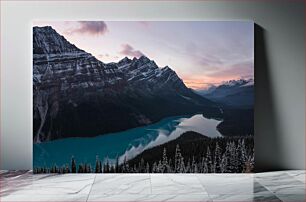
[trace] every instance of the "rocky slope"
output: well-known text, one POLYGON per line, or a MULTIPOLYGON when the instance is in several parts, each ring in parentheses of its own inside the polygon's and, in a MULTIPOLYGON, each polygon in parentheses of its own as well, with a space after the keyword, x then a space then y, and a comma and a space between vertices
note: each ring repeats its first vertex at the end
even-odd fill
POLYGON ((117 63, 103 63, 90 54, 78 48, 56 32, 52 27, 33 27, 33 93, 34 143, 69 137, 89 137, 111 132, 115 132, 151 123, 159 120, 163 117, 199 112, 212 116, 218 116, 219 111, 212 102, 196 94, 185 86, 183 82, 170 67, 159 68, 155 62, 144 56, 131 59, 125 58, 117 63))

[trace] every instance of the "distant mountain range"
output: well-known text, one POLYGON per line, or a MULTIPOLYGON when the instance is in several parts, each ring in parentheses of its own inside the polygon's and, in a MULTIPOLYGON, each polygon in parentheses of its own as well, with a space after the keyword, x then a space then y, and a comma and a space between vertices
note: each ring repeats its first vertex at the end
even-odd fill
POLYGON ((227 81, 218 86, 213 85, 206 90, 201 90, 195 91, 199 94, 206 98, 218 103, 228 106, 236 107, 251 108, 254 106, 254 80, 252 79, 244 80, 246 79, 240 79, 238 80, 233 80, 227 81))
POLYGON ((69 137, 89 137, 107 133, 120 131, 135 127, 152 123, 166 117, 200 112, 209 116, 218 116, 220 111, 214 102, 197 94, 187 87, 174 71, 168 66, 162 68, 158 67, 154 61, 144 56, 132 59, 124 58, 117 63, 103 63, 90 54, 78 48, 56 32, 51 26, 33 28, 33 95, 34 143, 69 137))

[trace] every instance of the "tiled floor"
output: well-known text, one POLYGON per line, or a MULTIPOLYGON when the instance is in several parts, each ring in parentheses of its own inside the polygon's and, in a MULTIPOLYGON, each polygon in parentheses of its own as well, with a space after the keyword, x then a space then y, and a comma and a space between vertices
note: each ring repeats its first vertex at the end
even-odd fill
POLYGON ((94 201, 98 202, 125 201, 190 201, 194 202, 199 201, 223 201, 234 202, 238 201, 245 202, 253 201, 300 202, 305 201, 305 171, 300 171, 294 170, 252 174, 76 174, 54 175, 50 174, 38 175, 34 175, 28 171, 14 171, 9 172, 5 171, 0 172, 1 179, 0 188, 0 201, 28 201, 59 201, 63 202, 78 201, 94 201))

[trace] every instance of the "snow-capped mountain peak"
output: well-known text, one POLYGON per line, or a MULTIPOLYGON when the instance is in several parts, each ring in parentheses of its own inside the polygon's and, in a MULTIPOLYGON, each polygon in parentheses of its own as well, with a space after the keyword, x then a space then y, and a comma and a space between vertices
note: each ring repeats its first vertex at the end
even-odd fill
POLYGON ((41 27, 35 26, 33 29, 33 54, 52 54, 75 53, 75 54, 80 53, 84 53, 86 52, 78 48, 73 44, 69 43, 64 37, 59 34, 50 26, 41 27))
POLYGON ((254 83, 254 79, 240 79, 236 80, 232 80, 226 81, 221 84, 218 86, 213 86, 204 91, 198 91, 199 94, 214 101, 219 102, 223 104, 234 106, 241 106, 248 107, 253 105, 254 101, 253 89, 254 83))
MULTIPOLYGON (((175 72, 168 66, 161 68, 152 60, 145 56, 131 59, 125 57, 117 63, 113 62, 105 64, 90 54, 76 47, 59 34, 51 27, 33 27, 33 96, 34 142, 40 142, 67 137, 93 136, 118 130, 123 130, 149 123, 167 116, 192 113, 202 110, 206 107, 212 107, 213 103, 189 90, 175 72), (62 117, 70 117, 69 120, 62 117)), ((219 109, 209 109, 209 111, 214 110, 219 113, 219 109)))
POLYGON ((245 84, 249 82, 248 81, 243 79, 238 79, 240 80, 231 80, 223 82, 220 86, 223 86, 221 85, 231 87, 236 86, 240 86, 245 84))

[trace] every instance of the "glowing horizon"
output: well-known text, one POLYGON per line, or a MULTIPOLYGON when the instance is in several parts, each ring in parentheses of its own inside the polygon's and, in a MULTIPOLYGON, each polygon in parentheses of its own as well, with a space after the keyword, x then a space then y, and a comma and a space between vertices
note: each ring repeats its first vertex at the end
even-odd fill
POLYGON ((204 89, 212 85, 216 85, 229 80, 234 80, 242 78, 254 78, 254 27, 253 22, 245 21, 124 21, 35 21, 32 26, 52 26, 57 32, 65 37, 69 42, 74 44, 79 48, 93 55, 104 63, 117 62, 125 57, 133 58, 144 55, 153 60, 161 67, 168 66, 175 71, 188 87, 195 89, 204 89))

